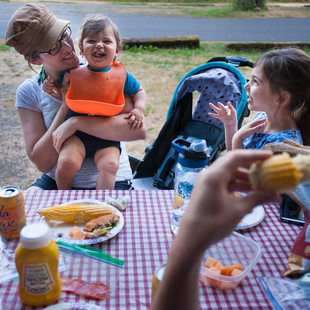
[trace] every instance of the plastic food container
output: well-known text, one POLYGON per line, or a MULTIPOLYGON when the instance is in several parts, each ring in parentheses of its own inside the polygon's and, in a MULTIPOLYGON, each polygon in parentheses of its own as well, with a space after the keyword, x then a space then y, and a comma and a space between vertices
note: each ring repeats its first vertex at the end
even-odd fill
POLYGON ((248 274, 257 263, 258 260, 261 255, 261 250, 258 244, 251 239, 235 232, 224 239, 210 247, 205 253, 202 261, 200 278, 206 284, 221 290, 230 290, 235 289, 248 274), (228 276, 217 273, 205 267, 205 263, 208 257, 212 257, 218 260, 222 265, 227 266, 238 263, 243 265, 244 269, 240 274, 233 276, 228 276))

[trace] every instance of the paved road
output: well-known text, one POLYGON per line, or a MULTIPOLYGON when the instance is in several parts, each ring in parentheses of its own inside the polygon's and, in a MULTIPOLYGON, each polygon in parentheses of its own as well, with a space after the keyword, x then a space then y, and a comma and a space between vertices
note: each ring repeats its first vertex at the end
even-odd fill
MULTIPOLYGON (((188 35, 198 35, 201 41, 234 42, 261 42, 265 41, 278 42, 291 42, 295 41, 306 42, 310 42, 310 18, 285 18, 231 19, 220 19, 176 17, 158 16, 128 14, 114 11, 112 4, 73 4, 49 3, 45 5, 54 12, 57 17, 71 20, 71 24, 74 38, 78 37, 80 22, 87 13, 102 13, 110 17, 118 25, 122 38, 143 38, 188 35)), ((6 26, 10 17, 17 8, 23 4, 20 3, 1 2, 0 7, 0 38, 4 38, 6 26)))

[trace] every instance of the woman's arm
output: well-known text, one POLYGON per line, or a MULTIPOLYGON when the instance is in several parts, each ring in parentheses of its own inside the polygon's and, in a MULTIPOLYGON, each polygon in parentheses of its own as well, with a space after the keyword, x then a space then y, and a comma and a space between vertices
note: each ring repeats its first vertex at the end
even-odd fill
MULTIPOLYGON (((147 132, 143 114, 143 125, 139 128, 132 128, 126 118, 126 114, 120 114, 110 117, 102 117, 76 116, 72 117, 67 120, 53 132, 53 143, 58 153, 63 142, 77 131, 81 131, 93 136, 103 139, 117 141, 131 141, 145 139, 147 132)), ((125 109, 129 111, 133 109, 133 99, 129 94, 125 94, 125 109)))
POLYGON ((125 118, 125 114, 121 114, 111 117, 100 117, 78 116, 72 117, 67 120, 54 131, 53 135, 53 139, 55 147, 58 151, 63 143, 63 142, 76 132, 78 130, 97 137, 104 139, 118 141, 131 141, 138 140, 146 138, 146 128, 145 124, 140 128, 132 129, 125 118))
POLYGON ((68 111, 66 106, 62 105, 52 123, 49 129, 47 130, 44 123, 43 117, 41 113, 24 108, 18 108, 18 111, 23 131, 26 149, 27 154, 29 158, 37 167, 40 171, 44 172, 48 172, 56 163, 58 158, 58 154, 53 146, 52 139, 52 134, 55 129, 63 122, 64 118, 68 111))
POLYGON ((240 150, 229 152, 200 173, 195 184, 187 210, 181 222, 180 230, 173 242, 170 252, 163 279, 156 292, 152 304, 152 310, 160 309, 199 309, 198 293, 200 266, 204 251, 210 246, 228 235, 242 218, 247 213, 256 205, 272 201, 279 201, 279 197, 275 193, 259 191, 250 191, 248 195, 232 199, 231 192, 235 190, 247 191, 251 189, 247 171, 241 168, 248 168, 250 164, 258 160, 263 160, 271 156, 273 152, 267 152, 259 150, 240 150))

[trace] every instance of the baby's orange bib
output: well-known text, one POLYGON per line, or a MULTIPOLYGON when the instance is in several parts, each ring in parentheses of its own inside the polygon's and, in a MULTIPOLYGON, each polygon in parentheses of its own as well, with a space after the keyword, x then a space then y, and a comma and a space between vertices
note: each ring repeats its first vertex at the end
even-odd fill
POLYGON ((124 85, 126 80, 127 72, 125 66, 120 62, 113 62, 110 70, 105 72, 97 72, 89 70, 85 65, 70 71, 70 85, 66 97, 66 102, 68 106, 72 111, 85 114, 109 116, 115 115, 121 112, 124 106, 124 85))

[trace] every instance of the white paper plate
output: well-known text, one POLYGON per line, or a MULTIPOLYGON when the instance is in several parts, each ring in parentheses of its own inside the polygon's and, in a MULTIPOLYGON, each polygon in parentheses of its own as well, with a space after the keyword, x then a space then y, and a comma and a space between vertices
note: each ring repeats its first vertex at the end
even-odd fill
POLYGON ((238 224, 235 229, 236 230, 241 230, 250 228, 255 226, 259 224, 264 218, 265 214, 264 207, 261 205, 257 205, 259 206, 254 207, 252 211, 245 216, 244 217, 238 224))
MULTIPOLYGON (((119 221, 115 227, 114 227, 105 235, 97 238, 80 240, 76 240, 70 237, 69 234, 70 230, 75 226, 78 226, 82 231, 84 226, 85 225, 78 225, 74 223, 67 223, 58 221, 46 220, 42 220, 47 223, 51 230, 51 238, 55 241, 62 241, 73 244, 87 244, 85 245, 95 244, 107 241, 117 235, 122 229, 124 225, 124 218, 122 213, 115 207, 111 206, 114 210, 116 215, 120 216, 119 221)), ((71 201, 61 205, 66 205, 82 203, 96 204, 101 204, 103 203, 97 200, 87 199, 79 200, 71 201)))

